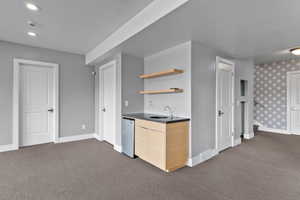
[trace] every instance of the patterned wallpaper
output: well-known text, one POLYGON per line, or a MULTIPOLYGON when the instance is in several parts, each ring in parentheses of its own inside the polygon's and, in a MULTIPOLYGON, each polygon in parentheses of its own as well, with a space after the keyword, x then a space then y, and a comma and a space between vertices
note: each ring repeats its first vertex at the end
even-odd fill
POLYGON ((255 67, 255 76, 254 97, 255 101, 259 103, 255 106, 254 111, 254 119, 261 124, 267 128, 282 129, 287 130, 287 72, 292 71, 296 71, 300 70, 300 60, 296 59, 288 60, 259 65, 255 67))

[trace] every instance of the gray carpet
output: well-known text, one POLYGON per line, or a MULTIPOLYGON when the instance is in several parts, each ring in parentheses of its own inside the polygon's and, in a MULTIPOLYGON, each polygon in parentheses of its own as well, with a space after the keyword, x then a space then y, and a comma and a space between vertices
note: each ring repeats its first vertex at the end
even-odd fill
POLYGON ((194 168, 184 168, 173 173, 167 174, 138 159, 132 160, 116 152, 107 144, 92 140, 62 144, 48 144, 25 148, 15 152, 0 153, 0 199, 7 200, 116 200, 183 200, 187 199, 198 200, 300 200, 300 137, 275 134, 259 133, 255 139, 248 141, 237 147, 226 151, 214 158, 194 168))

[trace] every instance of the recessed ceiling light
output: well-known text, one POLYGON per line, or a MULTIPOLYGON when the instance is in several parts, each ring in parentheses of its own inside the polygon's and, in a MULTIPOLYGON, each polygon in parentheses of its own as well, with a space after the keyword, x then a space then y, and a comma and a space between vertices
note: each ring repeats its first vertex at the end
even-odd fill
POLYGON ((26 35, 28 35, 32 37, 36 37, 37 35, 37 33, 30 31, 26 33, 28 34, 26 35))
POLYGON ((300 55, 300 47, 296 47, 298 48, 294 48, 290 50, 291 53, 298 56, 300 55))
POLYGON ((40 8, 36 5, 32 3, 26 3, 26 7, 30 10, 34 11, 38 11, 39 9, 40 8))

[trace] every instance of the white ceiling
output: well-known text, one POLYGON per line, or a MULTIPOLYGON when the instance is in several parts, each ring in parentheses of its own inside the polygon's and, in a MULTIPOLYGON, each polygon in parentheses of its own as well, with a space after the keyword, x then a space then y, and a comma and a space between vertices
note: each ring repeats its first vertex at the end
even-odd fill
POLYGON ((0 11, 0 40, 9 41, 34 46, 47 48, 75 53, 84 54, 93 48, 107 37, 119 27, 148 5, 153 0, 33 0, 42 10, 38 13, 31 12, 25 8, 25 0, 1 0, 0 11), (30 38, 25 34, 29 29, 26 21, 32 20, 38 23, 36 30, 39 35, 37 38, 30 38))
POLYGON ((190 0, 189 2, 178 9, 150 26, 146 29, 125 42, 117 48, 127 53, 142 57, 153 54, 153 53, 184 41, 191 40, 199 41, 205 45, 221 50, 233 57, 242 59, 253 58, 258 62, 267 62, 279 56, 283 57, 290 57, 289 51, 281 51, 295 46, 300 45, 300 0, 294 0, 285 1, 281 0, 190 0))
MULTIPOLYGON (((194 40, 223 51, 234 58, 254 58, 257 63, 267 62, 277 59, 290 58, 291 56, 286 49, 300 45, 300 0, 294 0, 285 1, 279 0, 189 0, 189 2, 155 23, 117 47, 112 47, 112 52, 120 49, 126 53, 144 57, 171 46, 189 40, 194 40)), ((37 13, 28 11, 24 5, 25 0, 2 0, 0 8, 0 40, 76 53, 85 54, 99 44, 113 32, 154 0, 34 0, 35 3, 41 7, 41 11, 37 13), (38 23, 36 30, 40 35, 36 38, 31 38, 26 35, 28 29, 27 20, 32 20, 38 23)))

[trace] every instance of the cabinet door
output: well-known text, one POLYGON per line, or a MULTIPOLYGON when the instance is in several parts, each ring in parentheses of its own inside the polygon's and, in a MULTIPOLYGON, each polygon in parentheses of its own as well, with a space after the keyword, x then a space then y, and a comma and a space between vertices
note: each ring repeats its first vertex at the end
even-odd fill
POLYGON ((135 155, 139 156, 142 159, 147 159, 147 152, 148 144, 147 138, 148 136, 147 129, 137 126, 135 126, 135 155))
POLYGON ((165 170, 166 166, 166 140, 165 133, 154 130, 149 129, 147 132, 148 136, 147 135, 148 141, 148 149, 147 156, 149 159, 148 161, 155 166, 156 166, 164 170, 165 170))
POLYGON ((171 123, 167 125, 167 133, 166 138, 167 136, 166 142, 167 140, 166 147, 166 157, 167 155, 166 167, 169 172, 182 167, 185 166, 188 159, 188 147, 189 127, 189 123, 187 122, 179 122, 177 123, 171 123))

